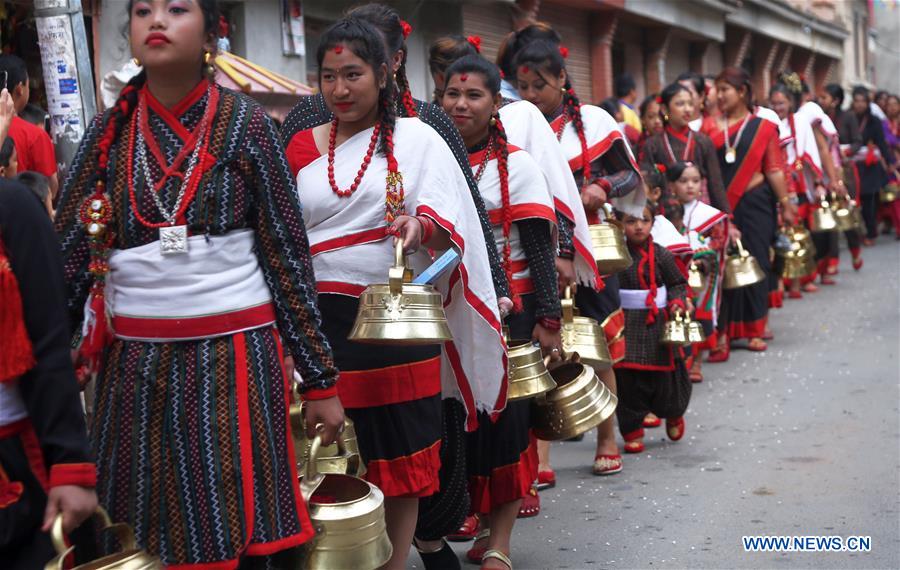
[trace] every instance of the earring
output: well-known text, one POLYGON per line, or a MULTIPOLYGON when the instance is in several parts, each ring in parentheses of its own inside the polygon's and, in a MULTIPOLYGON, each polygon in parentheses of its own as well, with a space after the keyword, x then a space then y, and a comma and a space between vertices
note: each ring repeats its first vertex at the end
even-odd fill
POLYGON ((492 116, 490 120, 490 126, 494 127, 497 123, 497 119, 496 116, 492 116))
POLYGON ((136 57, 135 57, 131 60, 134 65, 140 67, 141 65, 141 64, 140 60, 136 57))
POLYGON ((207 75, 210 79, 214 78, 216 71, 214 64, 214 55, 210 52, 206 52, 204 56, 205 71, 207 75))
POLYGON ((669 121, 669 117, 667 113, 666 115, 664 112, 663 117, 664 122, 668 122, 669 121))
POLYGON ((566 92, 566 88, 564 87, 560 87, 560 89, 561 93, 565 94, 566 92))

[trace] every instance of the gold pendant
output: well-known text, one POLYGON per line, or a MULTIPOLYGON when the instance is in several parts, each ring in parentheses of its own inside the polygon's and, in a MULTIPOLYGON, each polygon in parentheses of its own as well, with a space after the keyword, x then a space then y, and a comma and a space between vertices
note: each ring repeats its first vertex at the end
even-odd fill
POLYGON ((729 164, 733 164, 736 160, 736 151, 734 148, 730 148, 726 150, 725 157, 725 162, 729 164))
POLYGON ((159 228, 160 248, 162 255, 170 255, 182 253, 187 253, 188 249, 187 228, 186 224, 177 226, 163 227, 159 228))

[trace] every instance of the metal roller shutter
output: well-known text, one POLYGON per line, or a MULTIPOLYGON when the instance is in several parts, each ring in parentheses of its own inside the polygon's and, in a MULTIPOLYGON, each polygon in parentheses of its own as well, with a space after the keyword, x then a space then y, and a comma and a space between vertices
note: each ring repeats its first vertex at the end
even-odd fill
POLYGON ((490 3, 464 4, 463 9, 463 35, 467 36, 474 35, 480 36, 482 41, 481 52, 483 56, 494 63, 498 49, 505 36, 512 30, 511 7, 508 2, 494 2, 490 3))
POLYGON ((594 103, 591 67, 590 36, 590 28, 591 16, 590 12, 545 1, 541 3, 538 19, 549 23, 562 37, 562 42, 569 50, 569 56, 566 62, 566 66, 576 92, 583 103, 594 103))

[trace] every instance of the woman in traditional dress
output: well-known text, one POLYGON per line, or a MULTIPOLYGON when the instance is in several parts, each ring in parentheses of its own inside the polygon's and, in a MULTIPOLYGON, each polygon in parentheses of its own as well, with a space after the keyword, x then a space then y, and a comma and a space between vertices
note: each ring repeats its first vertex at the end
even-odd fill
POLYGON ((642 156, 644 146, 649 138, 654 134, 662 132, 664 126, 660 109, 661 100, 658 94, 654 93, 644 98, 638 108, 641 121, 642 127, 635 150, 635 155, 639 157, 642 156))
POLYGON ((660 96, 660 113, 664 126, 663 131, 650 137, 644 147, 640 160, 642 170, 648 171, 658 164, 663 164, 668 168, 679 162, 691 162, 699 168, 704 182, 700 199, 715 208, 727 213, 731 211, 726 197, 717 155, 714 146, 706 134, 691 129, 689 124, 694 113, 692 95, 689 89, 680 83, 673 83, 664 88, 660 96))
MULTIPOLYGON (((494 226, 496 245, 513 292, 514 310, 506 319, 510 338, 535 340, 552 360, 559 360, 561 347, 561 309, 557 289, 555 228, 556 220, 552 196, 534 159, 524 151, 508 144, 498 112, 501 102, 499 73, 496 67, 479 56, 471 55, 458 60, 447 69, 443 103, 444 109, 454 120, 470 153, 470 161, 494 226)), ((476 543, 466 556, 486 568, 512 567, 509 558, 511 533, 523 498, 527 495, 537 474, 536 457, 529 450, 529 400, 511 401, 495 421, 484 415, 480 418, 478 430, 468 436, 467 460, 473 511, 481 514, 483 527, 487 533, 485 544, 476 543)))
MULTIPOLYGON (((859 180, 858 173, 855 162, 849 158, 856 154, 861 146, 861 139, 855 114, 849 110, 842 110, 844 98, 844 90, 839 84, 827 84, 819 97, 819 102, 826 115, 834 126, 837 134, 836 141, 832 139, 832 148, 831 153, 834 157, 835 164, 841 169, 839 176, 847 193, 848 198, 854 201, 856 205, 860 207, 859 180), (833 148, 836 142, 837 148, 833 148)), ((853 270, 859 270, 864 266, 861 252, 862 238, 862 227, 843 231, 844 233, 852 259, 853 270)))
POLYGON ((366 478, 384 492, 388 532, 395 550, 388 567, 403 568, 416 526, 419 498, 433 495, 439 488, 442 395, 465 403, 464 419, 469 430, 477 426, 476 412, 502 410, 506 403, 504 349, 495 292, 491 284, 487 250, 466 181, 446 144, 435 131, 416 118, 395 118, 395 92, 380 32, 360 18, 348 18, 333 25, 322 37, 317 53, 321 95, 334 117, 330 123, 298 132, 292 140, 305 219, 309 234, 324 328, 342 372, 337 393, 356 427, 360 451, 367 468, 366 478), (442 345, 361 345, 348 340, 358 309, 360 295, 368 284, 383 282, 395 256, 394 238, 401 241, 411 267, 419 273, 433 261, 428 251, 456 250, 461 264, 435 284, 442 295, 453 339, 442 345))
MULTIPOLYGON (((776 206, 781 205, 784 222, 791 225, 795 223, 796 207, 788 194, 783 172, 783 158, 778 143, 778 132, 775 124, 753 114, 752 91, 749 75, 740 68, 728 67, 721 72, 716 80, 717 102, 722 114, 718 119, 706 118, 702 131, 709 135, 717 149, 727 195, 735 224, 741 232, 743 245, 757 261, 767 276, 771 274, 769 248, 775 238, 777 213, 776 206)), ((769 306, 769 281, 764 280, 756 285, 724 291, 718 338, 719 345, 710 355, 709 362, 721 362, 728 359, 730 342, 739 339, 749 339, 748 348, 753 351, 764 351, 767 347, 764 338, 769 306)))
POLYGON ((691 387, 683 361, 677 353, 680 349, 660 343, 667 318, 674 318, 676 311, 682 314, 687 310, 687 283, 669 250, 655 242, 651 235, 654 216, 648 204, 640 216, 624 214, 624 225, 628 248, 635 261, 629 268, 618 273, 621 286, 620 293, 626 320, 626 357, 616 364, 619 401, 616 412, 627 453, 640 453, 645 450, 643 422, 650 411, 658 418, 665 418, 667 435, 673 441, 681 440, 685 432, 684 414, 690 401, 691 387))
POLYGON ((862 213, 866 228, 866 235, 863 241, 863 245, 872 245, 877 237, 877 211, 880 190, 887 182, 886 164, 893 169, 897 159, 885 140, 884 133, 881 123, 872 113, 870 106, 870 94, 868 89, 862 86, 858 86, 853 89, 852 110, 857 118, 860 141, 863 146, 852 158, 855 163, 859 178, 860 194, 862 213))
MULTIPOLYGON (((590 221, 598 224, 602 218, 602 207, 608 201, 621 211, 638 215, 642 212, 645 200, 643 184, 633 157, 613 118, 597 107, 580 103, 571 84, 562 53, 557 45, 546 41, 535 41, 525 46, 517 56, 515 66, 518 89, 523 98, 535 104, 554 129, 580 191, 582 205, 590 221)), ((576 294, 576 303, 582 315, 596 320, 604 329, 614 363, 624 358, 624 318, 618 298, 616 277, 612 275, 598 281, 598 292, 588 287, 579 287, 576 294)), ((603 476, 620 471, 622 464, 614 439, 611 418, 599 427, 598 446, 593 472, 603 476)), ((615 374, 610 368, 598 371, 599 376, 611 388, 615 386, 615 374)))
POLYGON ((699 167, 691 162, 677 162, 666 170, 671 195, 684 207, 683 232, 688 237, 693 260, 703 275, 703 288, 694 300, 695 319, 702 324, 707 340, 703 344, 694 344, 689 376, 692 382, 703 381, 702 364, 702 351, 716 347, 716 324, 720 308, 721 290, 725 251, 728 241, 728 214, 701 201, 702 178, 699 167))
POLYGON ((703 76, 697 73, 688 71, 680 74, 676 79, 676 83, 682 86, 687 90, 690 97, 691 105, 689 109, 685 106, 684 110, 689 110, 689 117, 686 123, 689 128, 694 131, 699 131, 704 120, 708 115, 706 107, 707 101, 707 96, 706 82, 703 76))
POLYGON ((328 343, 320 330, 308 244, 297 196, 272 122, 254 101, 216 86, 203 72, 213 56, 218 10, 216 1, 180 2, 146 0, 129 2, 131 52, 144 69, 124 88, 114 108, 93 120, 74 160, 60 202, 56 224, 61 237, 72 323, 82 323, 81 354, 99 367, 91 434, 97 459, 98 496, 113 519, 133 526, 138 543, 169 566, 234 568, 240 563, 273 563, 283 567, 297 564, 299 546, 316 535, 300 494, 288 420, 288 409, 294 363, 302 376, 309 436, 318 422, 324 424, 323 440, 333 441, 344 417, 334 389, 337 373, 328 343))
MULTIPOLYGON (((796 112, 801 94, 798 83, 793 89, 785 83, 779 82, 770 88, 769 98, 770 104, 781 120, 779 139, 785 155, 785 173, 790 193, 797 196, 799 219, 810 227, 813 212, 826 197, 826 192, 823 182, 823 161, 816 143, 814 132, 806 117, 796 112)), ((801 288, 806 292, 812 293, 818 290, 814 282, 817 275, 821 276, 822 284, 831 285, 836 282, 827 274, 828 258, 832 250, 837 248, 838 232, 812 232, 811 236, 816 250, 815 259, 818 265, 815 271, 803 279, 785 279, 785 286, 788 290, 789 298, 797 299, 802 298, 801 288)))

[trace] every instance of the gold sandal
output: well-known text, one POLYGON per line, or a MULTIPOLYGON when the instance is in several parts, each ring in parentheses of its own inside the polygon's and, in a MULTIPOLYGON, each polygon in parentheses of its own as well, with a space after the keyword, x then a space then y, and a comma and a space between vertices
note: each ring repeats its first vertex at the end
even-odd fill
POLYGON ((509 567, 510 570, 513 570, 512 560, 506 554, 499 550, 495 549, 489 549, 483 554, 482 559, 482 566, 484 561, 490 559, 494 559, 498 560, 509 567))

